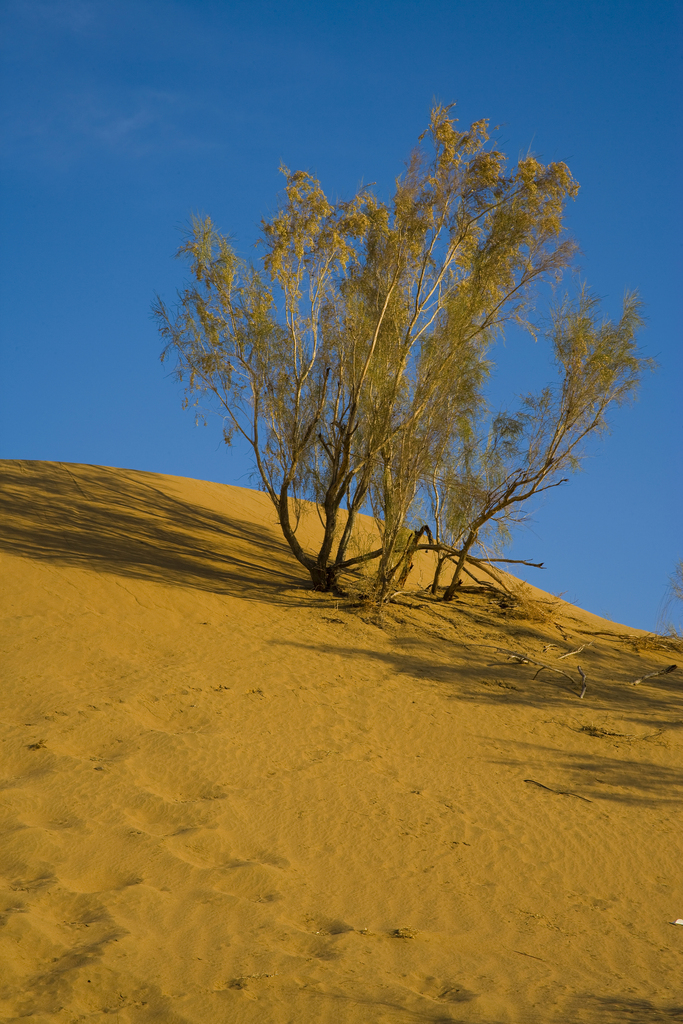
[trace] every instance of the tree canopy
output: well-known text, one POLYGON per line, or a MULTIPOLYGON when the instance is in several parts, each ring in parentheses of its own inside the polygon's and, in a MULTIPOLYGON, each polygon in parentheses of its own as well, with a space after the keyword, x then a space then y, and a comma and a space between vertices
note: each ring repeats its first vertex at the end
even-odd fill
POLYGON ((374 557, 376 599, 382 602, 403 579, 416 546, 436 549, 440 567, 453 560, 456 570, 444 596, 451 597, 466 559, 488 530, 507 530, 522 502, 562 479, 561 473, 577 468, 587 438, 605 428, 607 407, 633 396, 644 368, 634 340, 641 318, 639 299, 629 294, 618 323, 601 320, 597 302, 585 288, 545 311, 545 330, 556 363, 557 379, 510 410, 491 410, 485 398, 491 345, 510 323, 539 334, 539 283, 556 283, 575 258, 576 246, 562 225, 565 207, 579 187, 564 163, 542 164, 530 154, 511 167, 490 139, 487 120, 460 131, 449 107, 434 106, 429 123, 387 202, 365 187, 349 200, 331 201, 311 173, 283 169, 285 191, 275 215, 262 221, 262 256, 256 264, 242 260, 209 218, 195 218, 178 255, 189 259, 191 279, 172 310, 159 298, 154 309, 178 378, 185 384, 187 396, 210 396, 222 410, 228 444, 238 433, 250 446, 262 486, 273 502, 285 539, 317 589, 336 589, 343 573, 374 557), (351 544, 358 513, 373 509, 382 536, 379 550, 354 555, 351 544), (316 504, 324 528, 319 550, 306 550, 296 535, 302 499, 316 504), (431 508, 433 531, 424 523, 406 544, 406 529, 431 508))

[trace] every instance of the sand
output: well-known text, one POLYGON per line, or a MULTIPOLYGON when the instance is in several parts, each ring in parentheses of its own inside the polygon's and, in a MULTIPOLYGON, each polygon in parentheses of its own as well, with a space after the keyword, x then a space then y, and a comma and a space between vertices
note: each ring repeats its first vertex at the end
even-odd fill
POLYGON ((518 618, 482 590, 447 605, 422 599, 419 568, 381 626, 349 601, 315 593, 285 547, 266 496, 244 489, 132 471, 51 463, 0 463, 2 740, 0 774, 0 1020, 46 1024, 114 1021, 118 1024, 332 1024, 667 1022, 683 1020, 683 928, 670 923, 683 915, 683 657, 679 649, 559 602, 518 618), (509 659, 495 647, 516 650, 567 672, 570 678, 509 659), (682 667, 633 687, 629 681, 678 661, 682 667), (586 697, 581 701, 577 661, 589 676, 586 697), (559 656, 590 642, 581 655, 559 656))

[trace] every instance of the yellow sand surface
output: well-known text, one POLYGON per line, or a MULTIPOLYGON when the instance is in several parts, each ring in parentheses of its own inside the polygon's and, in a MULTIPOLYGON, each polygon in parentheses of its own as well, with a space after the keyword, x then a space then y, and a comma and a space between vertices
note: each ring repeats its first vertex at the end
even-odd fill
MULTIPOLYGON (((244 489, 139 472, 52 463, 0 463, 1 686, 0 841, 0 1020, 58 1024, 419 1024, 423 1022, 648 1024, 683 1020, 683 928, 670 923, 683 916, 683 658, 676 645, 611 623, 535 591, 526 611, 481 588, 444 605, 420 590, 429 554, 379 624, 358 602, 311 591, 305 573, 289 554, 266 496, 244 489), (680 668, 634 685, 634 680, 678 661, 680 668), (588 677, 586 697, 580 700, 579 663, 588 677)), ((300 528, 315 534, 315 516, 300 528)))

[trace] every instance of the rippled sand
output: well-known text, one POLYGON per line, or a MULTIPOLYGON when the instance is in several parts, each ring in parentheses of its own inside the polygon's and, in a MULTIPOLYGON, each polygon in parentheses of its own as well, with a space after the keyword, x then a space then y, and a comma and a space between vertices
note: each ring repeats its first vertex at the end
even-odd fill
POLYGON ((547 616, 513 617, 482 590, 447 606, 421 599, 418 586, 429 565, 418 566, 400 603, 389 608, 382 629, 350 602, 314 593, 284 545, 267 498, 250 490, 137 472, 53 463, 0 462, 2 686, 0 791, 0 1020, 58 1024, 111 1021, 122 1024, 416 1024, 420 1022, 647 1024, 683 1020, 683 928, 669 923, 683 916, 683 653, 559 601, 547 616), (568 675, 513 660, 496 647, 524 653, 568 675), (631 687, 628 682, 678 661, 679 669, 631 687), (588 675, 587 695, 581 701, 577 661, 588 675))

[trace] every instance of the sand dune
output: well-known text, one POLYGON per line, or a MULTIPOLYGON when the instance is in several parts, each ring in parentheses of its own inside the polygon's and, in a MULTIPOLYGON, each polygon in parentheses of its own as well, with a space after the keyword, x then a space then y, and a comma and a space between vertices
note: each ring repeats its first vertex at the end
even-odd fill
POLYGON ((419 570, 381 628, 349 602, 314 593, 283 543, 266 497, 244 489, 138 472, 51 463, 0 463, 2 618, 2 752, 0 806, 0 1020, 52 1024, 114 1020, 119 1024, 357 1024, 602 1022, 609 1024, 683 1021, 683 928, 669 923, 683 916, 683 670, 628 686, 628 682, 682 659, 680 650, 560 602, 546 617, 515 617, 482 590, 447 606, 420 599, 419 570), (514 649, 567 672, 570 678, 511 660, 494 648, 514 649), (586 699, 578 700, 577 656, 559 656, 590 642, 578 659, 589 677, 586 699))

